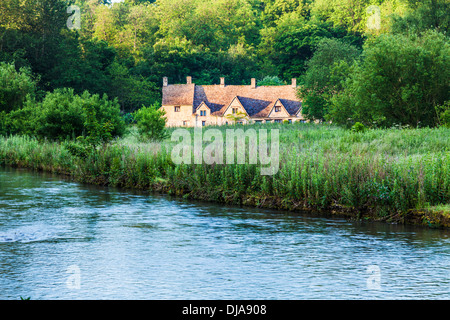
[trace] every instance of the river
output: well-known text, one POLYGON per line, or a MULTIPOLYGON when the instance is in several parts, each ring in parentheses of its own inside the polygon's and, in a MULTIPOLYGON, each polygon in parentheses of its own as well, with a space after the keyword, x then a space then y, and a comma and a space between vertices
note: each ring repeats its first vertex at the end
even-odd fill
POLYGON ((163 196, 85 185, 69 181, 57 176, 23 170, 0 168, 0 299, 13 300, 29 297, 33 300, 62 299, 157 299, 209 299, 262 299, 302 300, 308 299, 450 299, 450 231, 370 222, 353 222, 338 218, 329 218, 252 208, 244 208, 186 201, 163 196))

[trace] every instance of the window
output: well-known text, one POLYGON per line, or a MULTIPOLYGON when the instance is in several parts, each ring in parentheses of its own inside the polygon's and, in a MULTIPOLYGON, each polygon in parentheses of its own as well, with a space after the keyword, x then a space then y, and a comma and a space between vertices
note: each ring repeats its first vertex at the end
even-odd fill
POLYGON ((274 122, 276 123, 280 123, 283 121, 280 119, 275 119, 274 122))
POLYGON ((275 108, 275 112, 280 112, 281 111, 281 107, 280 106, 276 106, 275 108))
POLYGON ((174 112, 180 112, 180 106, 175 106, 174 108, 174 112))
POLYGON ((206 126, 206 121, 202 121, 202 126, 206 126))
POLYGON ((235 114, 238 112, 238 108, 232 108, 232 113, 235 114))
POLYGON ((188 125, 188 121, 184 120, 186 121, 183 121, 183 126, 187 126, 188 125))
POLYGON ((255 120, 255 123, 258 124, 262 124, 262 120, 255 120))
POLYGON ((200 110, 200 116, 206 116, 206 110, 200 110))

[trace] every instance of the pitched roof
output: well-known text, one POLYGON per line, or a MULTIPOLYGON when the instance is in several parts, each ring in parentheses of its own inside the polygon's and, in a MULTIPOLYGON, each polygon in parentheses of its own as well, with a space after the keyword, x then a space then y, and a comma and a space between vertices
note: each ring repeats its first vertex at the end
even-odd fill
POLYGON ((280 98, 280 101, 285 108, 287 112, 291 115, 296 115, 299 110, 301 110, 302 106, 302 102, 298 100, 291 100, 280 98))
POLYGON ((163 86, 162 105, 193 105, 194 99, 195 84, 177 84, 173 85, 163 86))
POLYGON ((181 84, 176 85, 170 85, 163 87, 163 105, 192 105, 194 112, 203 101, 210 109, 213 115, 222 115, 234 98, 238 98, 250 117, 265 117, 269 114, 278 99, 290 114, 294 116, 301 107, 301 103, 296 96, 296 89, 292 85, 278 86, 257 86, 254 88, 248 85, 228 85, 224 86, 218 85, 207 85, 201 86, 193 84, 181 84))

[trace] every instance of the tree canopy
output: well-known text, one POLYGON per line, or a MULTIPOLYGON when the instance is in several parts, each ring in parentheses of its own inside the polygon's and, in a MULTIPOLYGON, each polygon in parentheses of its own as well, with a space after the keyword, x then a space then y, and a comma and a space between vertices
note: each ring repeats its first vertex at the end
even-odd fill
MULTIPOLYGON (((365 84, 369 96, 376 100, 366 100, 365 105, 374 104, 385 111, 394 104, 426 103, 426 108, 436 105, 444 106, 449 97, 440 93, 437 99, 434 92, 444 89, 440 86, 431 89, 434 97, 416 90, 427 90, 438 81, 448 84, 448 75, 443 75, 448 60, 439 53, 428 45, 448 45, 449 23, 449 2, 444 0, 253 0, 126 0, 119 2, 100 0, 0 0, 0 62, 7 63, 23 73, 17 80, 24 85, 31 80, 35 88, 18 89, 16 102, 0 101, 4 110, 16 109, 27 89, 34 91, 37 99, 43 99, 45 92, 61 88, 72 88, 75 94, 81 94, 87 90, 92 94, 105 95, 118 101, 122 112, 133 112, 144 106, 160 102, 162 77, 167 76, 173 84, 183 82, 189 74, 198 84, 215 84, 222 77, 226 77, 228 83, 243 84, 254 78, 276 77, 282 82, 289 82, 292 77, 301 78, 305 110, 311 119, 325 119, 330 110, 338 110, 337 103, 343 108, 343 98, 352 96, 351 108, 360 107, 362 102, 349 93, 365 77, 376 73, 378 82, 389 71, 378 59, 389 62, 389 57, 404 65, 397 65, 391 71, 406 72, 410 80, 419 74, 425 77, 420 84, 411 80, 407 88, 402 85, 401 98, 394 98, 392 91, 396 86, 383 85, 384 95, 376 85, 365 84), (81 28, 68 28, 68 22, 79 18, 81 28), (437 76, 423 71, 428 67, 436 68, 437 76), (415 64, 402 58, 401 54, 408 54, 415 64), (79 6, 79 11, 68 10, 69 5, 79 6)), ((434 124, 423 119, 422 123, 434 124)), ((339 121, 334 113, 333 119, 339 121)))

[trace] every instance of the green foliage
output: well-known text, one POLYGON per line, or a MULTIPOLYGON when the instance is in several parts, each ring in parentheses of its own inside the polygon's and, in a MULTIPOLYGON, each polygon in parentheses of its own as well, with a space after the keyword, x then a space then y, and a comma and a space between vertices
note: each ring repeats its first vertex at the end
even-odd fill
POLYGON ((365 125, 359 122, 356 122, 352 127, 351 129, 352 131, 357 133, 362 132, 366 130, 366 126, 363 126, 365 125))
MULTIPOLYGON (((258 164, 227 165, 189 164, 175 165, 171 160, 171 151, 175 143, 168 139, 158 142, 143 143, 130 136, 119 139, 113 144, 107 144, 93 152, 80 148, 81 144, 71 148, 51 141, 42 141, 24 136, 14 136, 0 138, 0 163, 68 174, 79 181, 122 187, 169 191, 190 198, 228 203, 267 206, 283 209, 311 209, 342 210, 355 213, 361 212, 377 219, 397 219, 408 214, 410 210, 423 209, 426 205, 436 206, 450 204, 450 128, 424 128, 412 130, 381 129, 365 130, 358 133, 332 126, 308 124, 295 125, 266 124, 267 129, 275 128, 280 130, 280 171, 274 176, 260 176, 258 164)), ((227 127, 216 127, 226 135, 227 127)))
POLYGON ((403 16, 395 15, 393 18, 392 31, 395 33, 420 33, 430 29, 443 33, 450 33, 450 18, 448 13, 450 12, 450 2, 447 0, 430 0, 414 1, 410 0, 411 6, 410 10, 403 16))
POLYGON ((248 115, 245 112, 239 111, 236 113, 230 113, 225 116, 227 120, 230 120, 233 124, 237 124, 239 122, 244 121, 248 121, 249 119, 248 115))
POLYGON ((0 112, 4 111, 7 113, 13 110, 20 108, 25 100, 26 96, 29 94, 34 94, 36 89, 36 82, 33 78, 29 69, 21 68, 19 72, 16 71, 14 64, 8 64, 0 61, 0 112))
POLYGON ((108 100, 107 96, 92 95, 86 91, 81 96, 75 94, 73 89, 57 89, 52 92, 48 92, 42 101, 38 101, 34 98, 28 97, 24 104, 23 108, 14 111, 6 116, 7 128, 10 133, 16 133, 34 135, 43 138, 61 140, 70 139, 74 139, 87 133, 88 135, 93 136, 97 139, 105 140, 107 136, 97 132, 99 129, 95 126, 100 126, 112 136, 121 136, 125 131, 125 124, 121 116, 120 109, 117 100, 113 101, 108 100))
POLYGON ((359 57, 360 51, 356 47, 351 45, 340 39, 329 39, 325 38, 320 41, 313 56, 307 63, 307 68, 306 72, 301 78, 301 84, 299 90, 299 95, 303 101, 303 107, 302 112, 305 117, 312 120, 324 120, 329 111, 329 101, 332 96, 342 90, 342 83, 346 76, 346 72, 351 64, 359 57))
POLYGON ((106 126, 110 128, 110 134, 114 137, 118 137, 122 136, 125 132, 125 123, 121 112, 117 97, 111 101, 105 93, 101 96, 97 94, 91 94, 86 90, 80 97, 83 103, 84 113, 87 115, 92 114, 94 118, 91 122, 85 122, 84 128, 89 131, 89 125, 93 124, 92 124, 94 120, 98 122, 98 124, 102 126, 106 126))
POLYGON ((286 85, 286 83, 281 80, 278 76, 267 76, 262 79, 263 80, 258 81, 258 85, 261 86, 279 86, 286 85))
POLYGON ((445 127, 450 128, 450 101, 446 101, 443 105, 439 106, 436 106, 436 112, 437 112, 440 125, 445 127))
POLYGON ((382 126, 407 125, 415 127, 428 126, 437 126, 437 120, 435 107, 450 99, 450 84, 448 80, 450 72, 450 44, 448 38, 443 34, 433 31, 428 31, 420 35, 382 35, 373 41, 366 44, 362 62, 355 68, 345 84, 343 92, 331 98, 333 105, 330 115, 330 119, 339 124, 347 125, 354 121, 358 121, 370 126, 382 126))
MULTIPOLYGON (((20 76, 7 74, 13 70, 2 65, 1 79, 7 79, 0 86, 0 111, 21 113, 22 117, 2 115, 1 131, 12 132, 26 123, 17 120, 29 116, 31 110, 19 110, 28 93, 37 95, 36 100, 40 101, 45 94, 59 88, 73 88, 75 94, 80 95, 85 91, 118 100, 122 113, 132 113, 144 105, 150 105, 161 100, 161 78, 166 75, 171 83, 183 83, 189 74, 197 84, 214 84, 224 75, 228 84, 248 84, 251 78, 263 79, 264 75, 273 75, 273 82, 265 78, 263 84, 278 84, 296 77, 301 79, 305 116, 313 120, 332 119, 338 123, 351 125, 356 120, 385 125, 394 122, 382 111, 390 108, 404 110, 406 103, 412 107, 405 114, 407 119, 396 119, 394 123, 412 123, 411 114, 423 103, 427 104, 426 110, 442 104, 444 100, 436 97, 435 87, 429 92, 423 88, 433 86, 434 81, 414 83, 410 81, 416 74, 421 77, 429 65, 445 65, 447 61, 444 55, 436 54, 441 43, 430 41, 420 44, 416 41, 416 52, 403 50, 417 66, 410 66, 398 55, 399 66, 391 70, 406 70, 409 82, 405 84, 403 78, 395 94, 383 96, 369 85, 355 95, 366 96, 365 102, 348 91, 341 96, 342 83, 350 78, 349 82, 365 81, 366 76, 374 82, 383 79, 385 75, 365 73, 368 58, 363 66, 353 67, 354 52, 366 42, 364 57, 373 54, 374 48, 387 40, 377 40, 390 34, 396 38, 392 42, 394 52, 412 34, 425 39, 421 34, 431 29, 449 38, 449 2, 445 0, 414 1, 410 0, 210 0, 130 0, 118 2, 73 0, 74 4, 81 7, 81 30, 69 30, 65 24, 69 17, 66 0, 1 0, 0 7, 0 61, 14 65, 20 76), (338 113, 332 101, 337 94, 336 101, 341 101, 338 113), (373 111, 368 110, 368 100, 376 105, 373 111), (420 56, 418 61, 411 57, 415 54, 420 56), (431 57, 425 58, 427 51, 431 52, 431 57)), ((431 77, 446 83, 446 68, 433 70, 431 77)), ((432 113, 419 111, 415 117, 422 119, 420 125, 434 125, 428 120, 432 113)), ((388 56, 379 60, 397 59, 392 52, 385 52, 388 56)))
POLYGON ((126 113, 125 115, 124 113, 123 119, 126 125, 132 124, 136 122, 135 121, 134 117, 132 113, 126 113))
POLYGON ((88 103, 83 106, 84 112, 86 116, 86 119, 84 123, 84 127, 86 130, 86 135, 76 138, 83 143, 91 146, 94 148, 101 144, 105 144, 111 141, 113 137, 112 132, 114 129, 114 127, 110 120, 104 119, 98 119, 97 114, 97 109, 95 105, 88 103))
POLYGON ((85 115, 83 111, 83 105, 81 100, 78 96, 74 95, 73 89, 57 89, 51 93, 47 93, 43 101, 39 102, 33 99, 27 100, 24 110, 33 115, 31 119, 29 119, 30 127, 34 128, 34 133, 38 136, 43 138, 64 140, 65 139, 73 139, 83 134, 83 124, 85 120, 85 115))
POLYGON ((164 110, 159 108, 157 104, 147 107, 144 106, 135 112, 134 116, 138 130, 139 134, 145 139, 156 141, 163 139, 166 135, 166 130, 165 128, 166 120, 164 116, 164 110))

